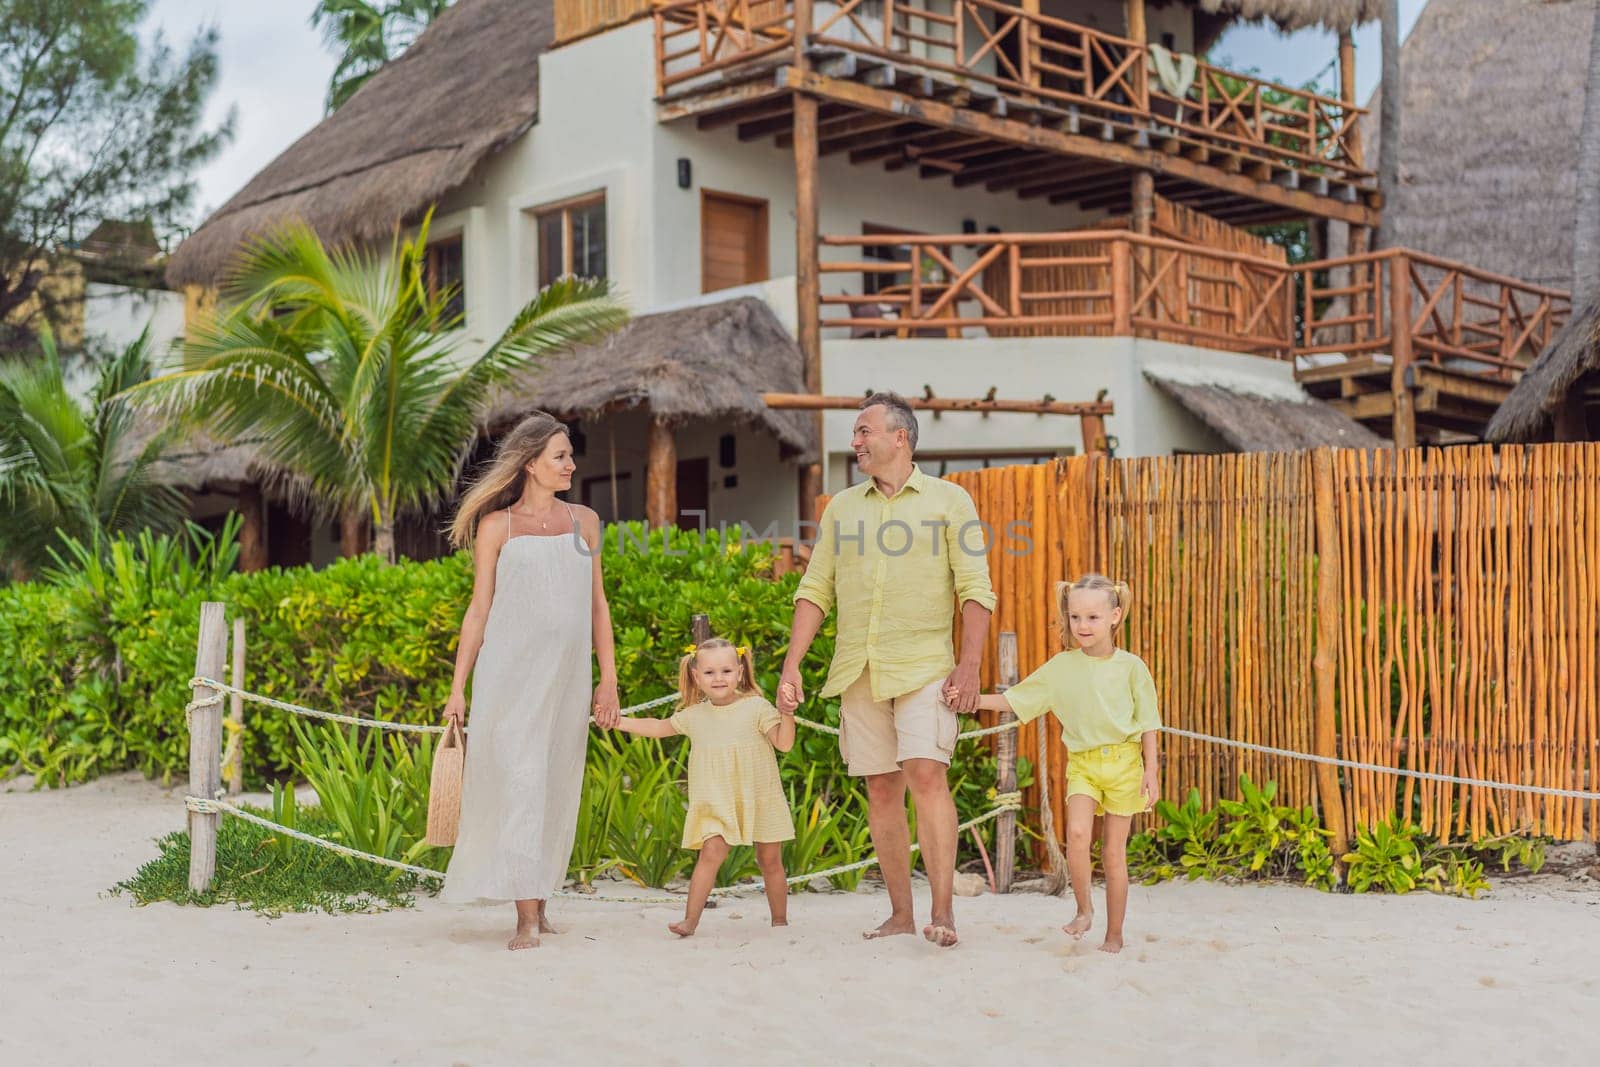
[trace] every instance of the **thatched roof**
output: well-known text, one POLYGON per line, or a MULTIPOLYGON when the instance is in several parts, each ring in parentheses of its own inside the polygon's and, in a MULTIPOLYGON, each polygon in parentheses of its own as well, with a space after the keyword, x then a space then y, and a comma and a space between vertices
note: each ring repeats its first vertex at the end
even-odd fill
POLYGON ((1266 20, 1274 23, 1286 33, 1313 26, 1319 26, 1334 32, 1339 32, 1360 23, 1379 19, 1382 0, 1198 0, 1198 6, 1207 13, 1231 15, 1246 21, 1266 20))
POLYGON ((820 454, 812 417, 807 412, 770 410, 761 399, 766 391, 805 392, 803 355, 766 303, 750 296, 736 299, 644 315, 599 342, 553 358, 497 391, 487 421, 497 425, 538 408, 574 418, 592 419, 613 411, 639 408, 678 423, 696 420, 735 422, 760 427, 778 439, 785 453, 809 462, 820 454))
POLYGON ((529 129, 538 111, 538 58, 552 40, 553 0, 459 0, 432 23, 398 59, 379 71, 350 100, 289 147, 216 212, 172 254, 167 275, 171 285, 214 284, 245 237, 292 219, 307 223, 330 245, 379 240, 465 181, 480 161, 529 129))
POLYGON ((1494 442, 1523 442, 1547 440, 1551 437, 1553 418, 1572 390, 1585 387, 1585 379, 1592 383, 1600 381, 1600 303, 1592 303, 1568 321, 1534 363, 1526 370, 1491 420, 1485 432, 1485 439, 1494 442))
MULTIPOLYGON (((162 482, 193 492, 209 489, 229 489, 244 482, 267 482, 277 484, 270 466, 261 461, 259 443, 249 441, 227 444, 221 442, 206 431, 196 429, 171 444, 152 468, 152 475, 162 482)), ((120 441, 113 463, 120 466, 130 463, 147 447, 163 425, 159 417, 151 412, 140 412, 137 423, 120 441)))
POLYGON ((1293 383, 1268 381, 1201 368, 1175 365, 1145 366, 1145 376, 1214 431, 1231 447, 1241 452, 1268 451, 1291 451, 1323 446, 1373 448, 1386 444, 1377 434, 1327 404, 1311 397, 1293 383))
MULTIPOLYGON (((1576 150, 1583 109, 1594 0, 1429 0, 1403 46, 1400 182, 1395 198, 1383 208, 1384 228, 1391 242, 1541 285, 1570 290, 1576 191, 1576 150)), ((1377 168, 1380 91, 1370 100, 1362 135, 1369 167, 1377 168)))

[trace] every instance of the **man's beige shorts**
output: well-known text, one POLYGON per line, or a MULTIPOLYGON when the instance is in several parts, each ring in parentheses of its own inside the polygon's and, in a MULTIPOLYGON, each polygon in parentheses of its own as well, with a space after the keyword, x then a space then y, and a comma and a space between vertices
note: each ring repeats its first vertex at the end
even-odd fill
POLYGON ((929 759, 948 765, 952 759, 958 732, 957 713, 941 701, 943 677, 921 688, 887 700, 873 700, 869 668, 842 694, 840 749, 852 777, 892 773, 907 759, 929 759))

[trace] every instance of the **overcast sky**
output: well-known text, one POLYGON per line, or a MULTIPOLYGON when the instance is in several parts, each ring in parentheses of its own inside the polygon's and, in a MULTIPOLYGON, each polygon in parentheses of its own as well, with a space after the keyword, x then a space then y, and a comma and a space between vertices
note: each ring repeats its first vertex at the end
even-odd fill
MULTIPOLYGON (((208 109, 211 121, 219 121, 232 107, 236 112, 235 139, 198 175, 197 222, 229 198, 257 172, 323 116, 323 102, 335 60, 308 22, 316 0, 153 0, 146 27, 147 34, 160 30, 175 44, 183 43, 205 24, 220 27, 219 80, 208 109)), ((1337 73, 1327 65, 1336 57, 1336 38, 1318 30, 1286 36, 1268 28, 1243 26, 1228 32, 1213 50, 1213 57, 1235 70, 1258 70, 1263 77, 1297 86, 1321 74, 1320 87, 1336 93, 1337 73)), ((1358 98, 1364 101, 1377 83, 1379 71, 1379 27, 1375 22, 1356 30, 1358 98)), ((1399 0, 1402 33, 1409 32, 1426 0, 1399 0)))

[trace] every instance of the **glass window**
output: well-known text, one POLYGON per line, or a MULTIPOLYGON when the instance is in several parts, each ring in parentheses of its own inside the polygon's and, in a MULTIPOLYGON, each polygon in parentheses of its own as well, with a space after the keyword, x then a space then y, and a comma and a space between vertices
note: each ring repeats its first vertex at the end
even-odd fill
POLYGON ((550 207, 536 213, 538 252, 538 286, 542 288, 567 275, 597 279, 607 278, 605 199, 600 195, 550 207))
POLYGON ((442 292, 449 294, 444 318, 451 329, 462 325, 464 313, 464 256, 463 241, 460 235, 431 243, 426 250, 426 279, 430 294, 436 297, 442 292))

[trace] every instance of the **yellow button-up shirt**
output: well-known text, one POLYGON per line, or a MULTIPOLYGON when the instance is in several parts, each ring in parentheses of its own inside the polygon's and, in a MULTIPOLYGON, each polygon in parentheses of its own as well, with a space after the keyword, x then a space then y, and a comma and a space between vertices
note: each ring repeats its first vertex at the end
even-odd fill
POLYGON ((992 611, 995 603, 987 566, 987 545, 994 534, 981 525, 969 493, 953 483, 926 475, 917 466, 895 496, 886 498, 870 478, 832 497, 820 520, 818 538, 794 599, 811 601, 825 614, 838 605, 836 650, 821 697, 838 696, 870 666, 873 698, 882 701, 913 691, 948 674, 956 664, 952 640, 953 604, 973 601, 992 611))

